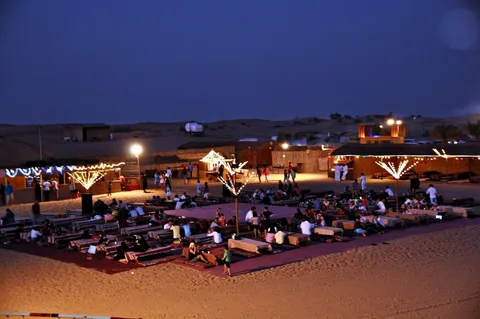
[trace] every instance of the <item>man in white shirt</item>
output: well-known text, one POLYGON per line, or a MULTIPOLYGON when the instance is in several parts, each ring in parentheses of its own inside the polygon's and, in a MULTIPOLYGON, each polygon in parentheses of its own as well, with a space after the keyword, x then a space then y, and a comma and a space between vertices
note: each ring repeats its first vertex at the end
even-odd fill
POLYGON ((437 203, 437 191, 433 185, 434 184, 430 184, 428 189, 426 190, 426 194, 429 195, 431 205, 437 203))
POLYGON ((172 176, 172 172, 170 168, 167 168, 165 176, 168 178, 170 178, 172 176))
POLYGON ((253 212, 256 212, 256 208, 254 205, 247 213, 245 217, 245 222, 248 223, 249 223, 250 220, 253 216, 253 212))
POLYGON ((388 196, 392 196, 396 195, 394 193, 389 186, 386 186, 385 191, 388 195, 388 196))
POLYGON ((40 232, 38 227, 36 227, 32 229, 30 233, 30 237, 31 241, 36 242, 41 242, 43 240, 43 236, 41 232, 40 232))
POLYGON ((300 229, 301 227, 302 234, 307 235, 311 235, 312 233, 311 229, 315 226, 307 220, 303 220, 301 224, 300 225, 300 229))
POLYGON ((187 198, 185 191, 180 198, 181 201, 185 201, 187 198))
POLYGON ((217 244, 223 243, 222 242, 223 240, 221 234, 214 230, 210 232, 206 235, 209 236, 213 237, 213 242, 217 244))
POLYGON ((44 201, 49 201, 50 199, 50 192, 51 184, 47 179, 43 184, 44 197, 44 201))
POLYGON ((377 198, 377 202, 376 204, 378 208, 376 210, 377 214, 378 213, 384 214, 386 212, 386 208, 385 205, 382 200, 378 199, 377 198))

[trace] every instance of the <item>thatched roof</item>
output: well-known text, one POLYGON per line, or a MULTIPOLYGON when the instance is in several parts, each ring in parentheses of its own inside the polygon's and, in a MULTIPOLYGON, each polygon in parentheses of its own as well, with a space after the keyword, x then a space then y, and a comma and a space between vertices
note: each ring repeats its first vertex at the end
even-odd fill
POLYGON ((423 145, 411 144, 366 144, 348 143, 333 151, 330 155, 337 156, 438 156, 433 149, 436 149, 443 154, 442 150, 444 150, 446 155, 461 157, 480 157, 480 145, 476 143, 460 144, 427 144, 423 145))

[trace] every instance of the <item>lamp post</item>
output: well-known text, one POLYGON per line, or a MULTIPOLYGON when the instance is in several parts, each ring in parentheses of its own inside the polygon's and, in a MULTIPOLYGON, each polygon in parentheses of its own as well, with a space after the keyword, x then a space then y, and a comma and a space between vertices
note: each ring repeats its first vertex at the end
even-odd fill
POLYGON ((139 183, 140 181, 141 175, 140 160, 140 156, 143 152, 143 147, 139 144, 133 144, 130 148, 130 150, 131 154, 135 156, 137 160, 138 171, 139 177, 139 183))
POLYGON ((284 152, 283 152, 282 156, 284 160, 284 167, 288 166, 286 165, 287 163, 285 151, 289 148, 289 144, 285 142, 285 144, 284 142, 281 146, 284 152))

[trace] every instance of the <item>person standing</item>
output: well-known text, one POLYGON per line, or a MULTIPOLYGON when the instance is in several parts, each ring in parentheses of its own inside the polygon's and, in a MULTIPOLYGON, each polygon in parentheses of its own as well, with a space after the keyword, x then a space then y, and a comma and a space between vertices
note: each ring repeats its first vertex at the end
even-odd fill
POLYGON ((58 182, 54 179, 52 179, 52 184, 53 194, 54 200, 58 200, 59 198, 59 189, 58 182))
POLYGON ((269 171, 268 166, 265 165, 263 172, 264 178, 265 178, 265 182, 267 183, 269 182, 268 178, 269 174, 269 171))
POLYGON ((8 180, 5 189, 5 201, 7 206, 9 205, 13 205, 14 203, 14 188, 10 183, 8 180))
POLYGON ((431 205, 432 204, 436 204, 437 202, 437 191, 433 184, 430 184, 428 189, 426 190, 426 194, 429 195, 431 205))
POLYGON ((156 189, 160 188, 159 187, 160 181, 160 174, 157 172, 159 171, 155 172, 154 177, 154 181, 156 189))
POLYGON ((32 225, 40 225, 40 217, 41 211, 40 206, 38 201, 35 201, 33 205, 32 206, 31 219, 32 217, 32 225))
POLYGON ((416 193, 420 188, 420 178, 419 180, 418 175, 414 175, 410 180, 410 188, 411 194, 416 194, 416 193))
POLYGON ((146 192, 147 194, 148 182, 148 178, 146 174, 144 174, 142 180, 142 188, 145 194, 146 192))
POLYGON ((112 190, 113 184, 112 186, 112 181, 109 181, 107 187, 107 193, 108 191, 107 195, 110 196, 112 195, 112 190))
POLYGON ((1 184, 0 182, 0 206, 6 205, 5 192, 5 188, 4 184, 1 184))
POLYGON ((43 184, 44 197, 44 201, 50 201, 50 196, 51 184, 47 179, 43 184))
POLYGON ((224 252, 222 260, 224 264, 224 274, 225 274, 230 277, 231 277, 231 269, 232 255, 231 250, 230 252, 228 248, 224 248, 224 252))
POLYGON ((361 191, 364 192, 365 192, 367 187, 366 184, 366 177, 362 171, 360 178, 361 191))

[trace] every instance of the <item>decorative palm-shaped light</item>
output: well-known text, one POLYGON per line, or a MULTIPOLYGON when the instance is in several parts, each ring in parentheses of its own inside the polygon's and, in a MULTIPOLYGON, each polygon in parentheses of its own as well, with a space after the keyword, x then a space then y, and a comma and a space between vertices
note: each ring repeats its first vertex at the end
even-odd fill
MULTIPOLYGON (((398 182, 402 175, 409 170, 415 166, 418 162, 414 162, 410 166, 406 166, 410 163, 408 159, 400 162, 397 161, 398 166, 396 167, 395 163, 389 162, 387 163, 378 161, 375 163, 384 169, 395 179, 396 183, 395 200, 396 198, 396 211, 399 212, 399 206, 398 191, 399 193, 398 186, 398 182)), ((398 161, 398 156, 397 159, 398 161)))
POLYGON ((443 148, 440 152, 439 150, 435 148, 431 149, 439 156, 445 159, 448 159, 450 157, 443 148))
POLYGON ((222 164, 227 173, 226 175, 226 179, 221 176, 218 177, 218 179, 231 193, 235 199, 236 228, 237 235, 239 232, 239 216, 238 201, 238 197, 244 188, 249 182, 251 177, 249 176, 245 177, 245 181, 241 187, 237 187, 236 175, 239 173, 242 173, 242 168, 249 162, 244 162, 237 165, 234 169, 230 163, 231 161, 227 160, 221 155, 213 150, 212 150, 200 161, 204 162, 208 162, 218 164, 220 167, 222 164))
POLYGON ((102 178, 104 177, 104 173, 100 171, 96 170, 92 171, 88 170, 84 171, 79 171, 69 172, 68 175, 81 185, 88 191, 94 184, 102 178))
POLYGON ((414 162, 411 166, 406 166, 409 164, 409 160, 405 160, 398 163, 398 167, 395 167, 395 164, 391 162, 386 163, 378 161, 375 163, 384 169, 393 177, 397 180, 400 179, 403 174, 415 166, 418 162, 414 162))

